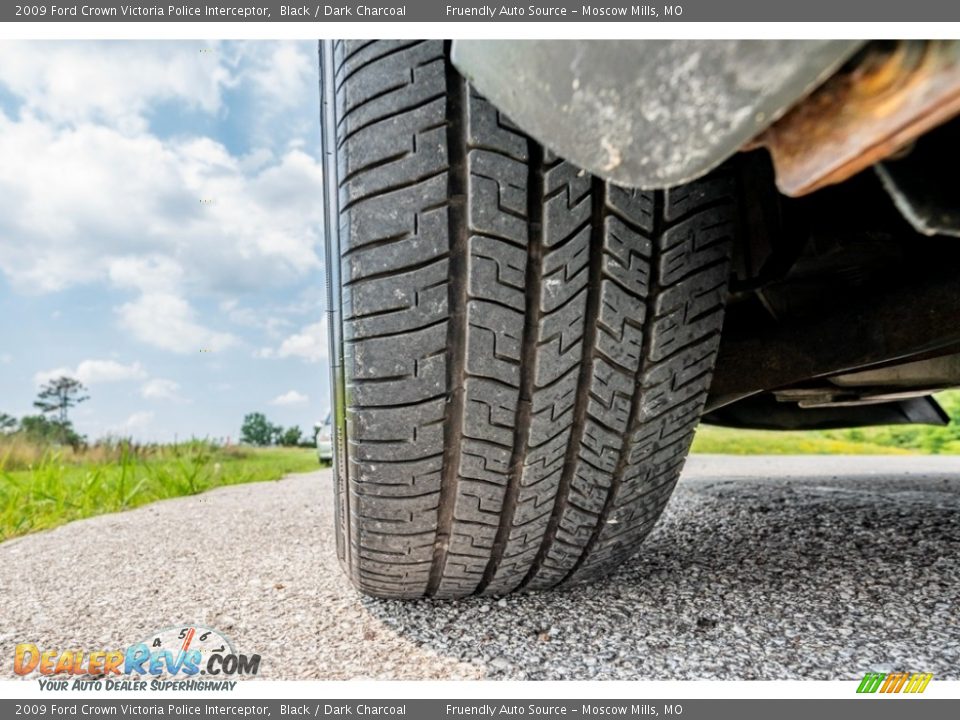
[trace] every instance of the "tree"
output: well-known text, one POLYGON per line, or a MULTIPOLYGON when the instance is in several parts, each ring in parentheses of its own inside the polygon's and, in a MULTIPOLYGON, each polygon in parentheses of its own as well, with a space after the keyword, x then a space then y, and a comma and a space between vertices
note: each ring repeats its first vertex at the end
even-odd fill
POLYGON ((85 437, 77 433, 70 422, 62 423, 58 420, 52 420, 40 415, 35 416, 26 416, 21 419, 19 426, 19 431, 28 438, 39 443, 58 442, 76 447, 85 443, 85 437))
POLYGON ((241 429, 241 442, 259 446, 265 446, 271 444, 276 434, 278 428, 270 423, 263 413, 256 412, 245 415, 241 429))
POLYGON ((32 426, 28 429, 28 417, 21 422, 21 428, 29 433, 48 440, 75 445, 83 442, 83 438, 74 431, 68 416, 69 409, 89 399, 84 385, 76 379, 66 376, 62 376, 44 383, 34 404, 45 415, 34 419, 32 426), (45 416, 56 412, 56 419, 48 420, 45 416))
POLYGON ((0 412, 0 434, 4 434, 15 431, 18 424, 16 418, 6 413, 0 412))
POLYGON ((299 445, 303 433, 299 426, 293 426, 282 431, 279 440, 279 444, 286 447, 294 447, 299 445))
POLYGON ((283 430, 282 426, 276 425, 271 424, 270 444, 275 445, 281 445, 284 430, 283 430))
POLYGON ((68 413, 69 409, 89 399, 89 396, 84 394, 86 390, 85 386, 78 380, 66 376, 62 376, 44 384, 39 391, 37 400, 32 404, 46 414, 56 412, 61 426, 67 426, 69 422, 68 413))

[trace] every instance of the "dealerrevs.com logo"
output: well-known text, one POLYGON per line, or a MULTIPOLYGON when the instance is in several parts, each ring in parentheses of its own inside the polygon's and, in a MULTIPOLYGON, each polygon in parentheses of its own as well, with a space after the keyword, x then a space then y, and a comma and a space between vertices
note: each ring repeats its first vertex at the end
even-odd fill
POLYGON ((239 677, 257 675, 260 663, 260 654, 247 655, 236 652, 233 644, 222 632, 200 625, 172 626, 155 632, 122 650, 41 649, 35 643, 22 643, 15 646, 14 671, 19 676, 38 676, 41 690, 205 690, 232 690, 239 677))
POLYGON ((865 675, 857 689, 857 693, 876 693, 891 694, 895 693, 916 694, 923 693, 933 677, 933 673, 914 673, 900 672, 888 673, 870 672, 865 675))

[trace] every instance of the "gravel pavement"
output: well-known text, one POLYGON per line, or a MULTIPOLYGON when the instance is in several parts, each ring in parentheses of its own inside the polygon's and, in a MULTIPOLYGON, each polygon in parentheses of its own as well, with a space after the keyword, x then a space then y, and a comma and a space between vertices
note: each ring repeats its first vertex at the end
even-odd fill
POLYGON ((340 572, 333 551, 331 475, 325 470, 276 482, 235 486, 88 520, 0 544, 0 673, 12 674, 13 645, 26 641, 49 647, 94 649, 125 646, 156 629, 193 621, 224 630, 241 652, 262 654, 260 677, 274 679, 408 678, 651 679, 855 679, 868 670, 931 671, 940 679, 960 679, 960 457, 763 457, 693 456, 670 505, 638 557, 600 584, 535 595, 438 603, 372 600, 356 594, 340 572))

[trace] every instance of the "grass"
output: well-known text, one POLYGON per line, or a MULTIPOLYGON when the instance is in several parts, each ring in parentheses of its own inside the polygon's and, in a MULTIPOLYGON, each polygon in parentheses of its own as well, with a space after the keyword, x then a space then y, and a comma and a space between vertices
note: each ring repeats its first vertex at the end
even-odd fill
POLYGON ((78 450, 45 446, 14 437, 0 438, 0 540, 54 527, 72 520, 133 508, 157 500, 195 494, 217 487, 250 482, 276 480, 287 474, 314 470, 319 467, 315 452, 308 448, 253 448, 238 446, 220 447, 206 441, 194 441, 172 445, 139 445, 122 441, 108 441, 78 450))
POLYGON ((841 437, 833 438, 822 432, 797 432, 742 430, 701 425, 696 432, 692 452, 703 453, 743 455, 853 454, 860 455, 891 454, 912 454, 910 449, 849 440, 841 437))

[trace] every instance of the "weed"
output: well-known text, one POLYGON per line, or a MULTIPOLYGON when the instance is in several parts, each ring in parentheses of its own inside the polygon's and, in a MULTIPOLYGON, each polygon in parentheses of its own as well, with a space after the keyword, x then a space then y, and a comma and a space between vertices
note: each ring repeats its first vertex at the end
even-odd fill
POLYGON ((0 439, 0 539, 5 539, 90 516, 132 508, 160 499, 196 494, 215 487, 247 482, 275 480, 289 473, 310 471, 318 468, 316 454, 311 449, 277 448, 222 447, 202 439, 169 445, 137 444, 127 440, 109 439, 92 446, 77 448, 39 445, 8 436, 0 439))

